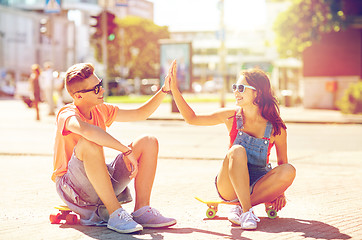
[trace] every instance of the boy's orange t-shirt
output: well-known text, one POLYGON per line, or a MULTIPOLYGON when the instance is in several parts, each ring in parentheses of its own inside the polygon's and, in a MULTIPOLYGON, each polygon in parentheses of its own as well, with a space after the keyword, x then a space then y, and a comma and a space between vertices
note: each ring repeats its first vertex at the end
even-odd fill
POLYGON ((57 127, 55 140, 53 166, 54 166, 53 173, 51 179, 55 182, 56 177, 64 175, 68 169, 68 163, 73 153, 73 150, 77 143, 80 137, 80 135, 70 132, 65 129, 65 124, 68 118, 74 116, 78 116, 84 121, 91 124, 99 127, 104 130, 111 125, 114 121, 118 111, 118 107, 110 104, 104 103, 96 106, 91 110, 91 114, 92 118, 89 120, 84 117, 80 112, 76 106, 72 103, 67 105, 60 109, 57 115, 56 120, 57 127))

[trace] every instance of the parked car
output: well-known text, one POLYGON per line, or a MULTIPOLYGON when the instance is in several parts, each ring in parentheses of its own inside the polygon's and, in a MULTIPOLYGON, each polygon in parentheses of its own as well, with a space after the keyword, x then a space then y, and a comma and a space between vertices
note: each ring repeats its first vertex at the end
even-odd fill
POLYGON ((115 78, 117 79, 110 80, 108 83, 108 95, 111 96, 129 95, 129 94, 134 92, 134 88, 126 79, 120 78, 115 78))
POLYGON ((210 80, 205 82, 202 88, 203 92, 211 93, 215 93, 219 91, 221 88, 222 90, 222 82, 218 81, 220 80, 215 79, 214 80, 210 80))
POLYGON ((160 80, 158 79, 142 79, 141 84, 140 93, 144 95, 152 95, 158 91, 160 87, 160 80))

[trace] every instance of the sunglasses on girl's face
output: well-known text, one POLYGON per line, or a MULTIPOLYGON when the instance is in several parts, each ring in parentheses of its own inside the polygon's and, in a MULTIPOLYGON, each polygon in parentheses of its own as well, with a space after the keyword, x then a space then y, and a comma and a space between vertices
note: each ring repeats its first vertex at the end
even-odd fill
POLYGON ((100 91, 100 87, 102 87, 102 79, 96 86, 90 89, 81 90, 74 92, 77 93, 85 93, 89 92, 94 91, 95 94, 97 95, 100 91))
POLYGON ((245 88, 249 88, 250 89, 255 90, 257 89, 253 87, 248 85, 237 84, 233 84, 232 87, 233 91, 237 90, 238 91, 241 93, 243 93, 245 90, 245 88))

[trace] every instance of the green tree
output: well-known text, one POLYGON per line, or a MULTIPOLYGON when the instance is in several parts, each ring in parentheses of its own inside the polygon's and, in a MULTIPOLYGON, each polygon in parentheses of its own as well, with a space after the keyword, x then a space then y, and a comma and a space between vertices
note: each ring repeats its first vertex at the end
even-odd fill
POLYGON ((129 77, 133 78, 137 77, 144 78, 159 78, 159 70, 160 54, 158 41, 165 38, 169 38, 168 26, 159 26, 155 24, 150 20, 133 16, 124 18, 120 22, 120 26, 124 31, 123 43, 122 44, 124 48, 124 58, 126 66, 129 68, 129 77))
MULTIPOLYGON (((112 41, 107 40, 108 60, 108 76, 113 77, 118 77, 121 75, 120 71, 121 67, 126 67, 130 70, 128 76, 122 76, 124 77, 133 78, 137 77, 144 78, 159 78, 159 67, 160 57, 158 40, 169 37, 168 27, 164 26, 159 26, 155 24, 150 20, 133 16, 122 19, 116 18, 116 22, 118 26, 115 37, 112 41)), ((101 37, 93 34, 91 43, 95 49, 94 53, 97 61, 102 63, 102 46, 101 37)))
POLYGON ((276 44, 280 57, 285 58, 292 57, 301 58, 301 55, 305 48, 311 46, 312 42, 320 39, 321 35, 332 31, 337 32, 341 31, 346 25, 345 16, 342 10, 342 0, 292 0, 292 3, 288 10, 280 14, 277 18, 274 24, 274 30, 276 33, 276 44))

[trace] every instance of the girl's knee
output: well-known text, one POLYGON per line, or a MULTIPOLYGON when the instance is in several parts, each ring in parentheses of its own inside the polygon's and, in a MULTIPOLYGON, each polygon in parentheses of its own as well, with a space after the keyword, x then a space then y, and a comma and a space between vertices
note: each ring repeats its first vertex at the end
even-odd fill
POLYGON ((292 183, 296 175, 296 170, 293 165, 292 165, 288 163, 280 166, 281 167, 280 176, 281 180, 286 181, 292 183))
POLYGON ((244 147, 240 145, 233 145, 229 150, 227 154, 229 159, 233 159, 246 156, 246 151, 244 147))
POLYGON ((234 145, 229 149, 226 160, 227 162, 224 164, 228 164, 229 171, 238 171, 238 166, 247 166, 247 158, 246 151, 244 147, 239 145, 234 145))

